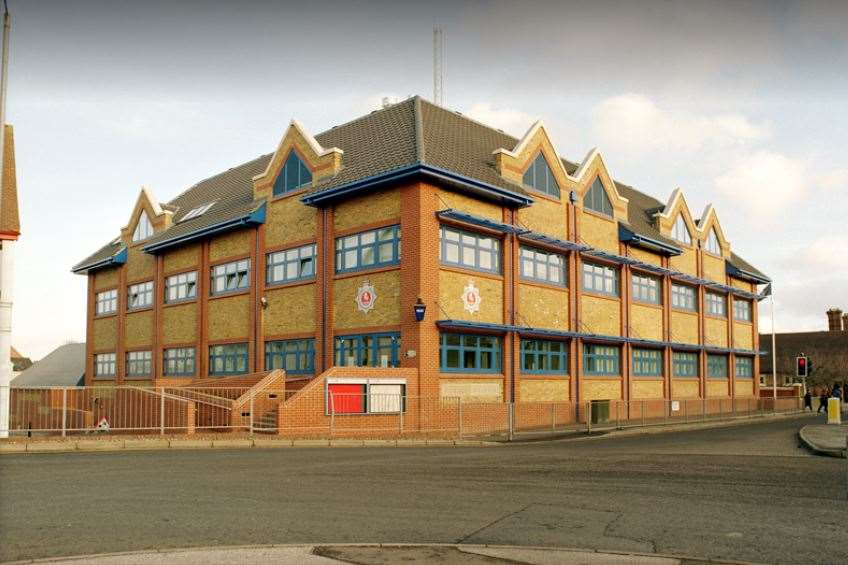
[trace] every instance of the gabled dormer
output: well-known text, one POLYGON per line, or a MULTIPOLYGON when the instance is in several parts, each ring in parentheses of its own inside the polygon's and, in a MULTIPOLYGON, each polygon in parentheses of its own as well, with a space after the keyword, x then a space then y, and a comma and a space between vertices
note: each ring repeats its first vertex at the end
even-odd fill
POLYGON ((698 239, 700 234, 681 189, 677 188, 671 195, 665 207, 654 215, 656 226, 662 235, 672 239, 682 246, 691 248, 695 247, 692 242, 698 239))
POLYGON ((562 191, 571 188, 566 171, 541 120, 532 125, 521 139, 512 149, 500 148, 493 152, 496 170, 504 179, 524 187, 531 196, 537 193, 560 200, 562 191))
POLYGON ((605 216, 612 218, 614 214, 612 204, 600 177, 596 177, 594 181, 584 195, 583 200, 583 206, 585 210, 590 210, 605 216))
POLYGON ((522 179, 524 186, 558 199, 560 198, 561 191, 554 174, 543 153, 540 151, 537 156, 527 168, 522 179))
POLYGON ((254 198, 276 198, 305 191, 322 179, 335 175, 341 169, 343 151, 336 147, 325 149, 303 127, 298 121, 293 119, 264 171, 254 177, 254 198))
POLYGON ((706 207, 699 220, 698 225, 700 232, 701 246, 704 251, 714 256, 727 258, 730 257, 731 249, 730 243, 726 238, 714 208, 711 204, 706 207))
POLYGON ((155 198, 147 187, 142 187, 130 217, 129 223, 121 229, 121 240, 125 243, 132 246, 144 242, 154 235, 166 229, 171 226, 173 213, 170 209, 163 208, 155 198))

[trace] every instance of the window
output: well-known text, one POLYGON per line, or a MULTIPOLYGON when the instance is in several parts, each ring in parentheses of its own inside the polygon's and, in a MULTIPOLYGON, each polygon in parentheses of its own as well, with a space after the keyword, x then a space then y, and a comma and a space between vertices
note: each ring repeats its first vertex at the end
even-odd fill
POLYGON ((116 375, 116 353, 103 353, 94 355, 94 378, 110 378, 116 375))
POLYGON ((733 302, 734 318, 736 320, 750 322, 751 320, 751 308, 752 310, 751 302, 734 298, 733 302))
POLYGON ((152 373, 152 351, 133 351, 126 354, 126 377, 150 377, 152 373))
POLYGON ((584 374, 588 375, 611 376, 616 376, 620 375, 620 355, 618 346, 608 346, 589 344, 584 344, 583 349, 584 374))
POLYGON ((163 374, 166 376, 193 376, 195 373, 195 349, 191 347, 173 348, 165 349, 163 353, 163 374))
POLYGON ((309 169, 303 163, 294 151, 290 151, 284 165, 274 183, 273 192, 274 196, 280 195, 297 189, 312 183, 312 175, 309 169))
POLYGON ((724 295, 711 292, 706 292, 705 297, 706 313, 715 316, 726 317, 726 296, 724 295))
POLYGON ((153 302, 153 281, 147 281, 147 282, 130 285, 128 289, 128 309, 133 310, 152 306, 153 302))
POLYGON ((153 227, 145 211, 142 211, 140 215, 132 237, 132 242, 137 242, 148 238, 153 235, 153 227))
POLYGON ((165 302, 170 303, 196 298, 196 272, 189 272, 171 276, 165 278, 165 302))
POLYGON ((749 379, 753 378, 753 358, 749 357, 737 357, 735 360, 735 374, 736 378, 749 379))
POLYGON ((269 341, 265 343, 265 370, 284 369, 288 375, 309 374, 314 373, 315 339, 299 339, 297 340, 269 341))
POLYGON ((178 222, 183 222, 201 216, 213 207, 215 203, 215 200, 192 209, 181 218, 178 222))
POLYGON ((560 374, 565 375, 569 373, 568 362, 568 350, 566 342, 546 340, 521 339, 521 367, 523 373, 548 374, 560 374))
POLYGON ((96 298, 96 307, 95 311, 96 315, 104 315, 113 313, 117 311, 117 289, 113 289, 97 293, 96 298))
POLYGON ((585 262, 582 267, 583 275, 583 289, 588 291, 615 296, 619 296, 618 273, 616 268, 585 262))
POLYGON ((523 175, 523 183, 528 186, 542 192, 558 198, 560 197, 560 189, 548 164, 542 153, 540 153, 523 175))
POLYGON ((501 338, 497 336, 451 333, 442 333, 440 337, 441 342, 440 351, 440 362, 441 370, 445 372, 471 372, 478 373, 499 372, 501 364, 501 338))
POLYGON ((695 288, 689 286, 672 283, 672 307, 674 308, 692 311, 697 311, 696 300, 696 292, 695 288))
POLYGON ((440 259, 443 264, 454 265, 490 272, 500 273, 500 241, 492 237, 469 232, 442 225, 440 236, 440 259))
POLYGON ((396 264, 400 263, 401 251, 401 232, 400 225, 396 225, 337 238, 336 243, 336 273, 396 264))
POLYGON ((601 178, 597 177, 584 197, 584 206, 585 208, 609 217, 613 217, 613 211, 611 203, 604 188, 601 178))
POLYGON ((248 288, 249 282, 250 263, 249 259, 241 260, 215 266, 211 268, 211 295, 235 291, 248 288))
POLYGON ((387 333, 362 334, 342 336, 337 336, 335 340, 335 354, 337 366, 399 367, 400 335, 397 331, 387 333))
POLYGON ((315 277, 316 244, 309 244, 300 247, 268 254, 266 262, 266 281, 268 285, 286 283, 301 280, 311 279, 315 277))
POLYGON ((660 304, 660 294, 659 290, 660 282, 658 278, 639 274, 634 272, 631 274, 632 284, 632 288, 633 300, 651 304, 660 304))
POLYGON ((634 376, 644 376, 649 377, 658 376, 662 376, 662 352, 658 350, 646 349, 639 349, 635 348, 632 350, 633 370, 634 376))
POLYGON ((673 375, 676 377, 696 377, 699 375, 698 366, 698 353, 682 352, 673 352, 672 357, 673 375))
POLYGON ((706 245, 707 251, 715 255, 721 255, 721 249, 714 228, 711 228, 707 240, 706 245))
POLYGON ((673 227, 672 238, 687 245, 691 245, 691 235, 682 214, 679 214, 673 227))
POLYGON ((398 413, 405 410, 405 384, 395 383, 384 383, 376 381, 362 382, 327 382, 327 413, 342 414, 375 414, 398 413))
POLYGON ((214 345, 209 347, 209 376, 222 375, 243 374, 248 372, 248 347, 246 343, 236 343, 234 344, 214 345))
POLYGON ((561 286, 566 286, 565 261, 565 257, 560 254, 522 246, 520 249, 521 263, 521 277, 524 279, 545 282, 561 286))
POLYGON ((728 376, 728 369, 727 356, 715 354, 707 354, 707 375, 711 378, 719 378, 726 379, 728 376))

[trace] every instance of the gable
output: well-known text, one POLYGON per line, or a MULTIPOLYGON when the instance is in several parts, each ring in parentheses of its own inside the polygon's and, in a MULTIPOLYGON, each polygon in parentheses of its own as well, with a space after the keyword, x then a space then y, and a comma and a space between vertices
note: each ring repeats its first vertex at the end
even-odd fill
POLYGON ((524 173, 522 181, 527 186, 556 198, 560 198, 560 188, 551 169, 546 160, 543 153, 540 152, 524 173))
POLYGON ((613 208, 600 177, 596 177, 589 189, 584 196, 583 202, 584 208, 597 212, 613 218, 613 208))

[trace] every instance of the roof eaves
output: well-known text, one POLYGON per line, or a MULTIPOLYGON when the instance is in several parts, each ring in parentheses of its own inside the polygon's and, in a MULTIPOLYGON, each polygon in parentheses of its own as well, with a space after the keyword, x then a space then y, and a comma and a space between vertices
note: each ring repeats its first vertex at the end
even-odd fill
POLYGON ((682 250, 677 247, 647 236, 640 234, 619 222, 619 237, 620 241, 645 248, 651 251, 657 251, 671 255, 678 255, 682 254, 682 250))
POLYGON ((121 265, 126 263, 128 255, 127 247, 122 245, 116 252, 109 256, 95 261, 79 263, 72 268, 72 272, 76 274, 87 274, 91 271, 107 267, 121 265))
POLYGON ((145 252, 154 254, 163 250, 188 243, 211 235, 243 227, 264 224, 266 217, 266 206, 264 200, 260 205, 252 210, 248 213, 233 217, 217 223, 200 227, 193 231, 170 238, 164 239, 148 245, 143 248, 145 252))
POLYGON ((766 284, 772 282, 770 278, 762 274, 753 272, 735 265, 728 259, 726 262, 726 272, 731 276, 757 283, 766 284))

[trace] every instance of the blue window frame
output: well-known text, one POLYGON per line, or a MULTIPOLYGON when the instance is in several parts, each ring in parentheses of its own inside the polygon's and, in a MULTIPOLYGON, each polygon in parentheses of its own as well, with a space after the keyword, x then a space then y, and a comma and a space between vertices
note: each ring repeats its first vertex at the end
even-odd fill
POLYGON ((197 290, 197 273, 193 271, 170 276, 165 279, 165 303, 171 303, 195 299, 197 290))
POLYGON ((149 378, 152 374, 152 351, 134 351, 126 353, 126 376, 129 378, 140 378, 145 377, 149 378))
POLYGON ((662 368, 662 353, 660 350, 635 348, 632 350, 633 372, 634 376, 651 377, 661 377, 663 373, 662 368))
POLYGON ((710 292, 705 292, 705 303, 706 313, 713 316, 726 317, 726 295, 710 292))
POLYGON ((500 273, 500 240, 495 238, 442 225, 440 233, 440 260, 443 264, 454 265, 487 272, 500 273))
POLYGON ((545 251, 538 249, 529 247, 521 246, 520 251, 520 274, 522 279, 543 282, 565 287, 567 283, 565 266, 566 260, 564 255, 558 253, 545 251))
POLYGON ((315 339, 297 339, 289 340, 267 341, 265 345, 265 370, 283 369, 288 374, 293 375, 314 374, 315 339))
POLYGON ((734 298, 733 300, 734 320, 741 321, 750 322, 752 315, 751 316, 752 306, 750 301, 734 298))
POLYGON ((672 283, 672 307, 679 309, 697 312, 696 290, 692 287, 675 283, 672 283))
POLYGON ((247 289, 250 281, 250 259, 245 259, 211 267, 211 283, 210 292, 213 295, 247 289))
POLYGON ((401 257, 401 230, 399 224, 337 238, 335 247, 336 251, 336 263, 335 268, 337 273, 346 272, 398 264, 401 257))
POLYGON ((110 289, 112 290, 103 291, 96 294, 96 306, 95 311, 96 315, 104 315, 114 313, 117 311, 117 289, 110 289))
POLYGON ((589 344, 583 344, 583 359, 584 363, 583 372, 587 375, 610 376, 620 376, 620 348, 616 346, 589 344))
POLYGON ((609 217, 613 217, 613 209, 602 182, 597 176, 590 188, 585 195, 583 204, 585 208, 609 217))
POLYGON ((699 377, 698 362, 698 354, 689 352, 678 352, 676 351, 672 353, 672 372, 674 377, 699 377))
POLYGON ((500 371, 501 361, 502 339, 498 336, 452 333, 442 333, 440 337, 440 363, 441 371, 446 372, 493 373, 500 371))
POLYGON ((315 278, 316 244, 309 244, 300 247, 267 254, 266 265, 266 283, 270 285, 281 284, 315 278))
POLYGON ((209 347, 209 375, 214 376, 225 375, 244 374, 248 372, 248 347, 247 343, 236 343, 232 344, 214 345, 209 347))
POLYGON ((742 379, 753 379, 753 358, 749 357, 736 357, 735 362, 735 377, 742 379))
POLYGON ((164 350, 163 355, 163 374, 166 376, 195 376, 195 348, 191 347, 181 347, 179 348, 169 348, 164 350))
POLYGON ((380 367, 384 366, 399 367, 400 335, 399 331, 382 333, 360 334, 339 336, 335 337, 335 357, 337 366, 361 366, 380 367))
POLYGON ((310 171, 300 159, 294 151, 291 151, 288 156, 282 169, 275 181, 273 188, 273 193, 275 196, 290 192, 307 185, 312 182, 312 175, 310 171))
POLYGON ((659 290, 660 282, 658 278, 646 275, 639 274, 635 272, 631 274, 631 283, 633 299, 635 301, 651 304, 660 304, 660 292, 659 290))
POLYGON ((726 355, 712 354, 707 354, 707 374, 709 378, 713 378, 726 379, 728 376, 728 358, 726 355))
POLYGON ((523 373, 532 374, 554 374, 567 375, 569 371, 568 364, 568 348, 567 343, 559 341, 530 339, 521 339, 521 367, 523 373))
POLYGON ((132 310, 146 308, 153 305, 153 280, 141 283, 135 284, 128 286, 128 297, 127 306, 128 310, 132 310))
POLYGON ((591 292, 613 296, 619 296, 619 273, 617 269, 608 266, 587 262, 583 262, 582 266, 583 278, 583 289, 591 292))
POLYGON ((523 178, 523 182, 525 185, 556 198, 560 198, 560 189, 550 168, 543 154, 540 152, 533 162, 524 173, 523 178))

